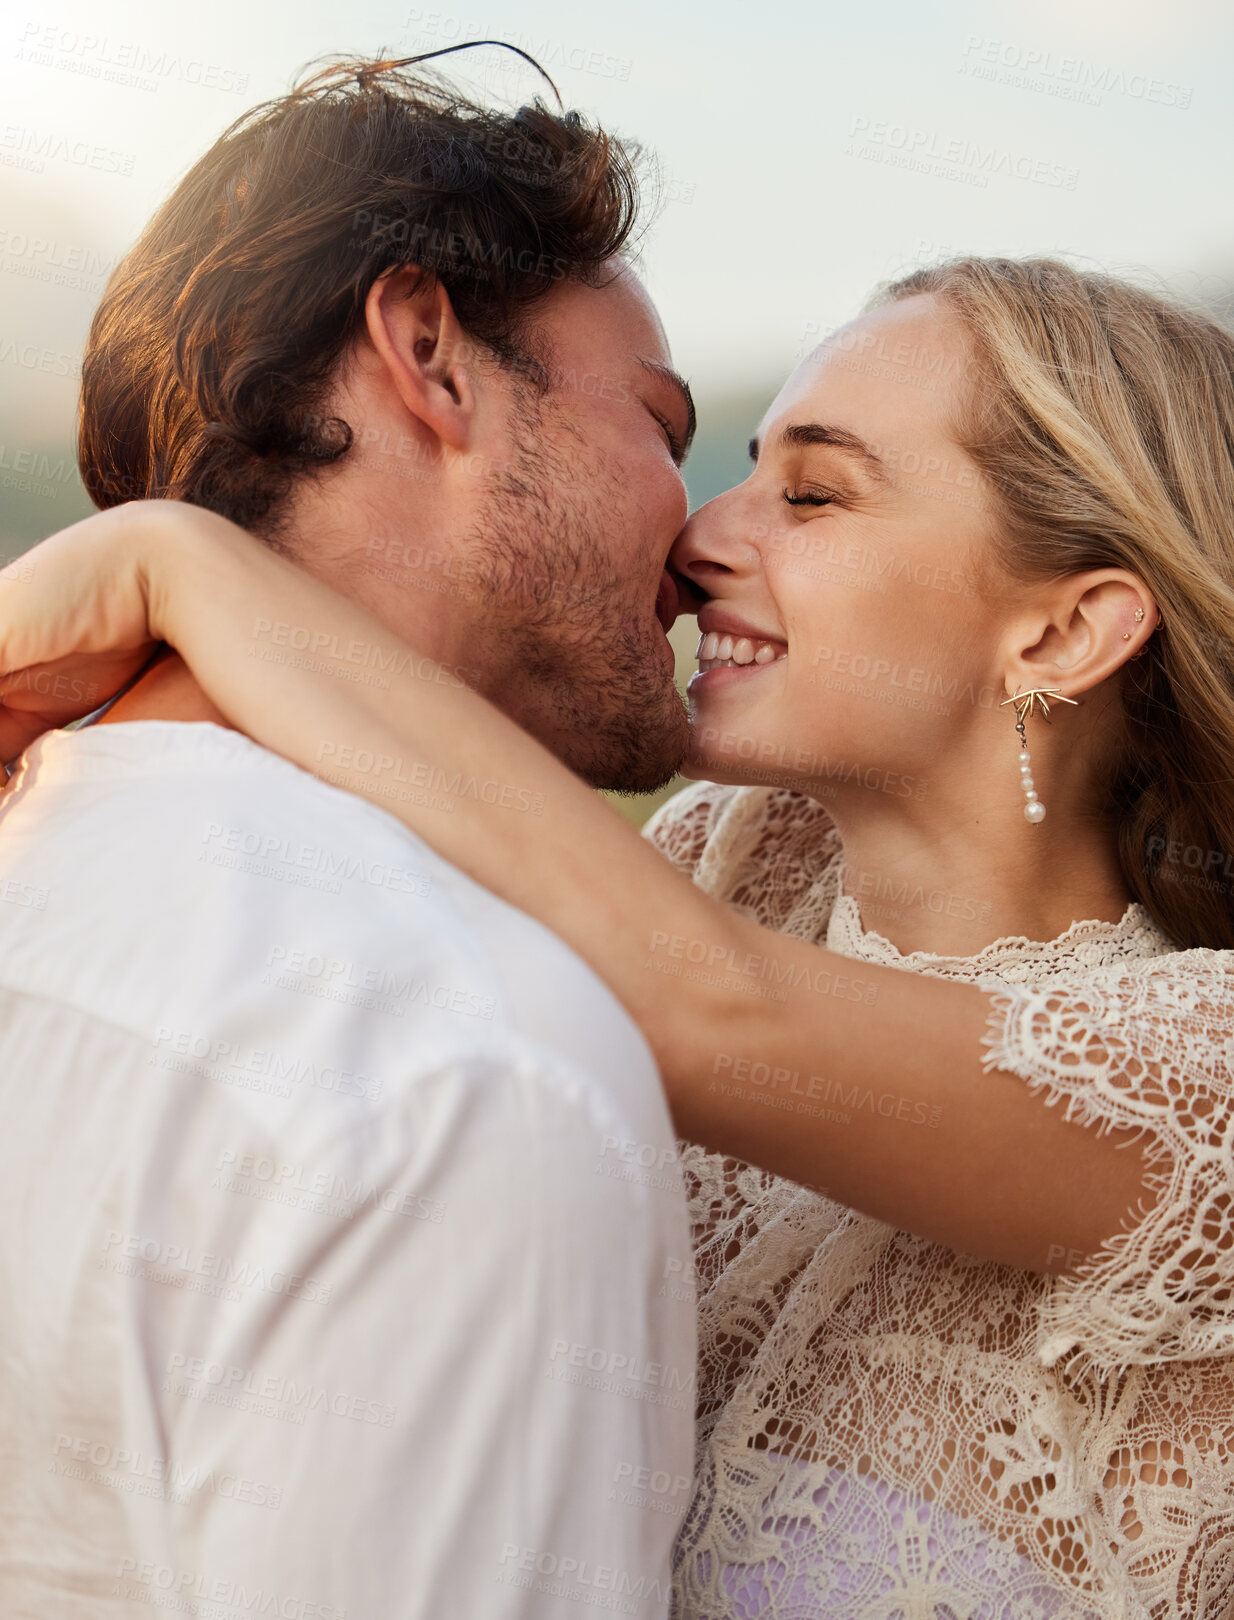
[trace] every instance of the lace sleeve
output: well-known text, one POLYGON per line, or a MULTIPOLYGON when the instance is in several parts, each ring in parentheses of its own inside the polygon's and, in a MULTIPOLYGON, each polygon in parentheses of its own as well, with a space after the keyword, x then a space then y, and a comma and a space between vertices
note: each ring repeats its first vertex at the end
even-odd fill
POLYGON ((1102 1129, 1131 1128, 1146 1140, 1151 1201, 1074 1274, 1057 1278, 1043 1307, 1037 1350, 1046 1367, 1073 1353, 1103 1371, 1116 1372, 1133 1365, 1202 1358, 1234 1351, 1234 951, 1193 950, 1042 987, 1010 986, 984 976, 978 983, 992 1000, 983 1046, 989 1052, 983 1067, 1011 1072, 1065 1107, 1065 1116, 1102 1129))

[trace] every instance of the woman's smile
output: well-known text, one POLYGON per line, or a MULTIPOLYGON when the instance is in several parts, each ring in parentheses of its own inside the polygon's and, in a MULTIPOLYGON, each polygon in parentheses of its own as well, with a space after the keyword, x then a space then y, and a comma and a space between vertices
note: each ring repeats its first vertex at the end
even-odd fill
POLYGON ((731 613, 709 603, 700 608, 698 616, 700 636, 696 652, 699 668, 688 682, 687 690, 691 693, 759 672, 787 658, 787 645, 783 638, 750 624, 731 613))

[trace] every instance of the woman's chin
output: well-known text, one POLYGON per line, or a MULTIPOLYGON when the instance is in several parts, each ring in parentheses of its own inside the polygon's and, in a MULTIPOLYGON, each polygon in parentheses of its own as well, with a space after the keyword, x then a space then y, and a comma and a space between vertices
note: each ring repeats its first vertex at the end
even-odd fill
POLYGON ((751 716, 744 723, 726 716, 723 724, 712 708, 706 719, 692 706, 690 717, 688 750, 678 773, 685 778, 741 786, 763 786, 809 793, 819 780, 831 778, 839 756, 823 737, 811 735, 803 741, 800 734, 785 735, 783 728, 775 729, 751 716))
POLYGON ((678 774, 688 780, 715 780, 709 770, 705 759, 695 757, 691 754, 680 767, 678 774))
MULTIPOLYGON (((692 693, 689 708, 689 747, 680 773, 689 779, 748 785, 764 784, 784 773, 785 753, 793 751, 778 740, 776 705, 736 701, 737 695, 730 691, 700 698, 692 693)), ((728 676, 728 670, 716 672, 728 676)))
POLYGON ((759 767, 757 760, 742 759, 713 745, 709 746, 692 728, 691 748, 679 771, 680 775, 689 780, 699 780, 731 785, 753 785, 767 783, 767 773, 759 767))

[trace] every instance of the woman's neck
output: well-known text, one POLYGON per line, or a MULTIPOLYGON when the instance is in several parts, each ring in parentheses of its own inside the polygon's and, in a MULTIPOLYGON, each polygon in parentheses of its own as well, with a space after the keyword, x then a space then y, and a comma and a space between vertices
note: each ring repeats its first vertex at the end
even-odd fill
POLYGON ((899 807, 860 805, 825 801, 839 828, 845 856, 844 892, 856 898, 865 929, 884 935, 901 952, 921 951, 950 956, 972 956, 999 937, 1018 936, 1048 941, 1079 920, 1119 921, 1132 898, 1119 867, 1114 829, 1108 822, 1067 815, 1056 806, 1039 825, 1025 821, 1017 782, 1011 781, 1008 806, 995 803, 920 807, 905 814, 899 807))

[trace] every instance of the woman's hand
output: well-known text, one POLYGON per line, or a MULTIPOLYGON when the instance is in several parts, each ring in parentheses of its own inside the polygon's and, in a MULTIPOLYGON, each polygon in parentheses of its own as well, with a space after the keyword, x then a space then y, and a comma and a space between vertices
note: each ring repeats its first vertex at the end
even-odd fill
POLYGON ((86 715, 115 695, 143 669, 160 648, 160 635, 151 622, 152 607, 150 558, 188 536, 206 538, 240 535, 233 525, 205 510, 169 500, 129 503, 92 516, 47 539, 0 572, 0 761, 13 761, 40 733, 86 715))

